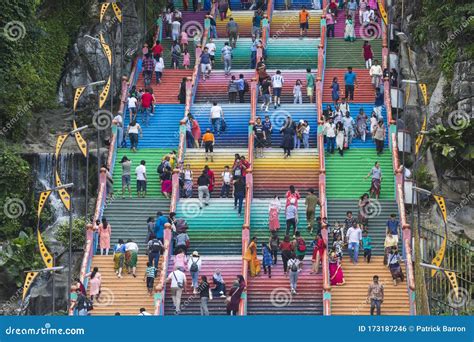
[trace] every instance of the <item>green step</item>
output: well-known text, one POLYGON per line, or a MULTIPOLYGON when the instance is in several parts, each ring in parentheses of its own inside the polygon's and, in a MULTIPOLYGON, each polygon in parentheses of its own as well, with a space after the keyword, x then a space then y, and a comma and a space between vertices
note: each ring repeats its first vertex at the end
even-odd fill
MULTIPOLYGON (((361 38, 353 42, 347 42, 341 38, 332 38, 327 40, 326 57, 326 68, 339 68, 344 69, 351 65, 354 69, 359 68, 365 68, 365 62, 362 56, 362 47, 364 42, 361 38)), ((375 39, 370 41, 374 55, 374 60, 378 59, 381 65, 382 59, 382 43, 381 39, 375 39)))
POLYGON ((233 209, 233 199, 211 199, 209 206, 205 206, 201 209, 197 198, 182 199, 178 202, 176 212, 178 217, 186 219, 189 227, 188 232, 190 240, 190 249, 199 251, 200 255, 217 255, 221 254, 230 255, 241 255, 242 226, 244 221, 244 208, 242 208, 242 216, 238 216, 237 211, 233 209))
MULTIPOLYGON (((254 199, 252 203, 251 210, 250 237, 257 236, 259 245, 263 242, 267 242, 271 234, 269 229, 268 222, 269 218, 268 209, 269 204, 272 199, 254 199)), ((297 229, 305 240, 308 246, 314 238, 317 232, 316 228, 314 229, 313 234, 310 234, 307 228, 305 198, 304 200, 305 194, 301 193, 302 197, 298 202, 298 216, 299 220, 297 225, 297 229)), ((285 207, 286 199, 282 198, 280 203, 282 203, 279 218, 280 224, 280 228, 278 231, 278 235, 282 241, 284 237, 286 228, 285 207)), ((319 207, 316 207, 316 212, 315 217, 319 217, 319 207)), ((313 253, 308 250, 307 254, 313 253)), ((290 235, 292 233, 290 227, 290 235)))
POLYGON ((164 215, 168 215, 170 204, 169 200, 162 198, 144 198, 122 199, 118 198, 107 203, 104 212, 104 217, 106 217, 112 228, 111 245, 115 245, 120 238, 124 240, 131 239, 135 241, 139 246, 140 250, 140 254, 144 254, 146 250, 145 247, 145 241, 147 237, 147 221, 148 217, 156 217, 157 211, 162 211, 164 215))
POLYGON ((379 161, 382 172, 382 181, 380 199, 395 199, 395 191, 391 152, 386 148, 381 156, 377 156, 376 151, 371 149, 350 149, 345 151, 344 156, 340 156, 337 151, 331 155, 326 153, 326 190, 328 199, 357 199, 364 193, 369 193, 371 182, 370 176, 366 181, 364 178, 370 171, 376 161, 379 161))
MULTIPOLYGON (((236 48, 232 52, 233 56, 232 61, 232 69, 250 69, 251 55, 251 49, 252 43, 251 39, 247 38, 238 39, 236 48)), ((221 50, 224 46, 224 43, 229 41, 226 39, 215 39, 212 41, 216 44, 215 63, 215 70, 224 70, 224 64, 221 58, 221 50)), ((227 83, 223 86, 227 87, 227 83)))
MULTIPOLYGON (((166 73, 166 69, 170 69, 171 67, 172 55, 171 53, 172 41, 171 39, 167 39, 163 37, 163 42, 162 40, 161 44, 163 47, 163 57, 162 55, 165 65, 165 71, 166 73)), ((189 37, 188 42, 188 51, 190 55, 190 65, 189 69, 193 67, 195 63, 195 50, 196 50, 193 39, 189 37)), ((179 60, 179 69, 184 69, 182 66, 183 57, 181 56, 179 60)), ((184 52, 183 49, 182 52, 184 52)))
POLYGON ((267 69, 303 69, 310 68, 314 70, 317 68, 317 61, 318 47, 321 39, 306 39, 302 40, 294 39, 272 39, 267 46, 267 59, 265 62, 267 69))
MULTIPOLYGON (((147 176, 148 180, 147 185, 147 196, 150 197, 165 198, 161 193, 161 186, 157 172, 157 168, 163 157, 165 155, 171 151, 171 149, 143 148, 134 153, 127 149, 119 149, 117 152, 113 175, 114 185, 114 191, 117 196, 121 196, 122 186, 122 168, 120 162, 123 156, 125 155, 132 161, 131 170, 131 183, 132 197, 136 197, 136 179, 135 168, 140 164, 141 160, 146 160, 147 176)), ((128 193, 126 192, 126 196, 128 197, 128 193)))

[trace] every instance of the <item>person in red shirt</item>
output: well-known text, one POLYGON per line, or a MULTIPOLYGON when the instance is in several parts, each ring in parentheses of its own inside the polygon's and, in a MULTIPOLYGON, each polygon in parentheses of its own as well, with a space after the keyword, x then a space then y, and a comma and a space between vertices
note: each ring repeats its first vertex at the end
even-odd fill
POLYGON ((240 165, 242 169, 242 176, 245 183, 246 171, 249 167, 250 169, 250 163, 246 160, 245 156, 240 156, 240 165))
POLYGON ((313 246, 312 263, 312 269, 311 274, 317 274, 319 271, 319 264, 322 259, 326 246, 323 239, 321 234, 318 234, 316 240, 312 242, 313 246))
POLYGON ((280 243, 279 248, 281 252, 282 261, 283 261, 284 274, 287 275, 288 269, 288 261, 290 258, 293 251, 293 246, 290 240, 290 237, 291 236, 287 235, 283 238, 285 239, 280 243))
POLYGON ((152 51, 154 57, 157 57, 155 56, 159 55, 161 56, 163 52, 163 48, 159 40, 157 40, 155 45, 153 46, 152 51))
POLYGON ((209 179, 210 183, 208 187, 209 192, 210 194, 213 190, 215 183, 215 177, 214 172, 210 169, 208 165, 205 165, 204 170, 206 172, 209 179))
POLYGON ((145 126, 148 127, 149 117, 150 116, 152 116, 153 109, 154 103, 154 97, 150 90, 151 89, 146 89, 144 94, 141 97, 142 118, 142 123, 145 122, 145 126))

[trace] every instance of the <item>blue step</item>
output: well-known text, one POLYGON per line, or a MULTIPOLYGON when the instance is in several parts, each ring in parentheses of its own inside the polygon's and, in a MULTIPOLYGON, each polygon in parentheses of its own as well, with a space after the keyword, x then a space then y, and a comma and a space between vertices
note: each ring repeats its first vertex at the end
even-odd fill
MULTIPOLYGON (((215 136, 216 141, 215 143, 215 147, 247 147, 248 143, 248 125, 250 118, 250 103, 245 104, 220 104, 223 110, 227 129, 219 136, 215 136)), ((203 135, 207 127, 212 129, 209 119, 211 104, 195 104, 192 108, 192 112, 194 116, 198 121, 201 129, 203 135)))
MULTIPOLYGON (((373 110, 374 105, 370 103, 350 103, 350 112, 351 116, 355 121, 360 109, 362 108, 370 120, 371 114, 373 110)), ((371 148, 375 149, 375 144, 370 133, 366 137, 366 141, 362 143, 362 140, 358 138, 354 138, 352 143, 350 147, 353 148, 371 148)), ((382 115, 384 119, 385 128, 388 129, 387 126, 387 115, 385 106, 382 111, 382 115)), ((334 111, 334 104, 331 103, 323 103, 323 110, 330 104, 334 111)), ((387 130, 386 135, 385 143, 385 147, 388 147, 388 137, 389 135, 387 130)), ((368 124, 368 130, 370 130, 368 124)))
POLYGON ((271 104, 268 112, 262 111, 261 108, 261 101, 260 99, 257 109, 257 116, 261 116, 262 121, 267 114, 269 116, 273 126, 272 137, 272 148, 279 148, 282 141, 282 136, 280 133, 280 129, 283 125, 288 114, 290 114, 293 120, 297 122, 300 120, 307 120, 310 127, 310 147, 316 147, 317 141, 317 117, 315 104, 283 104, 275 110, 271 104))
MULTIPOLYGON (((137 122, 141 125, 143 132, 143 138, 139 138, 138 148, 162 148, 169 147, 176 148, 179 143, 179 123, 184 115, 184 105, 176 104, 157 104, 154 109, 154 115, 150 118, 148 128, 141 120, 141 114, 138 114, 138 118, 137 122)), ((124 126, 126 131, 129 123, 129 115, 127 109, 124 126)), ((130 147, 129 141, 127 141, 127 146, 130 147)))

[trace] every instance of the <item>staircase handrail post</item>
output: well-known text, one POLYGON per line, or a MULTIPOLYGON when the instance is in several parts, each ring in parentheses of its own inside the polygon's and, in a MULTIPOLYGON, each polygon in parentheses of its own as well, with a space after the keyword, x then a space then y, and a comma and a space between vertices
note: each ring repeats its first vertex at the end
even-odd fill
POLYGON ((164 236, 164 248, 162 266, 158 283, 155 287, 154 300, 155 307, 154 311, 154 315, 160 316, 164 316, 164 312, 166 289, 166 284, 167 272, 169 261, 171 255, 170 250, 172 246, 171 242, 172 238, 172 232, 170 223, 165 223, 164 236))

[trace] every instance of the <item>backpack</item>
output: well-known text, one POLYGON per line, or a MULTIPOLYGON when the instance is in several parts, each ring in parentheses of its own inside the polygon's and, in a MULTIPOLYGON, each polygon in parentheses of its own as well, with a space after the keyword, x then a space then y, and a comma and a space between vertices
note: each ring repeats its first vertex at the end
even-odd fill
POLYGON ((165 161, 162 161, 159 165, 157 169, 157 172, 158 174, 162 174, 164 171, 165 161))
POLYGON ((292 262, 292 266, 291 264, 290 269, 292 272, 296 272, 298 271, 298 267, 296 261, 295 259, 295 261, 291 260, 292 262))
POLYGON ((188 229, 188 225, 185 219, 177 219, 174 224, 175 224, 176 232, 177 234, 186 233, 187 229, 188 229))
POLYGON ((192 263, 190 267, 190 272, 198 272, 199 270, 199 268, 197 262, 199 260, 199 256, 197 260, 195 263, 192 257, 191 261, 192 259, 192 263))
POLYGON ((157 239, 153 239, 150 248, 150 252, 155 253, 162 252, 164 248, 164 247, 161 241, 157 239))
POLYGON ((244 93, 249 92, 250 88, 249 84, 248 82, 244 80, 244 93))
POLYGON ((305 241, 301 238, 300 237, 297 241, 297 250, 300 252, 305 252, 306 250, 306 246, 305 241))
POLYGON ((93 310, 93 302, 89 299, 85 298, 84 305, 85 308, 88 312, 93 310))

